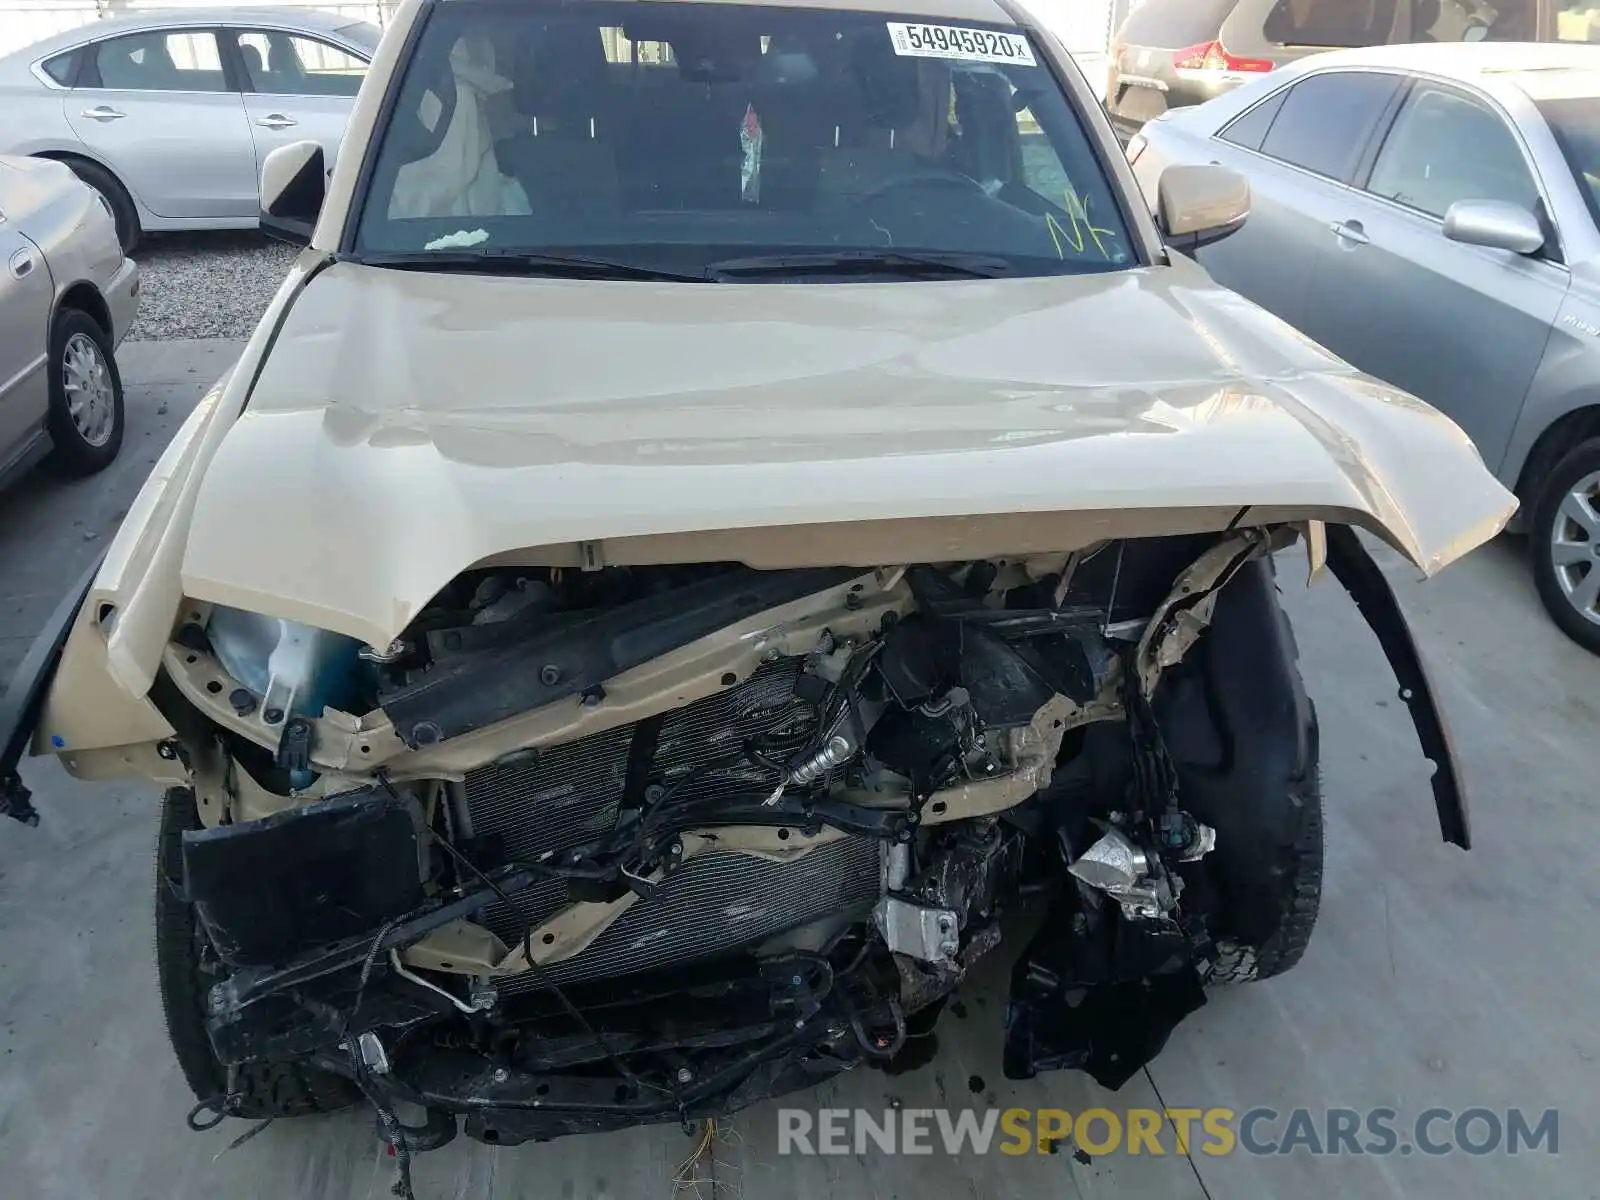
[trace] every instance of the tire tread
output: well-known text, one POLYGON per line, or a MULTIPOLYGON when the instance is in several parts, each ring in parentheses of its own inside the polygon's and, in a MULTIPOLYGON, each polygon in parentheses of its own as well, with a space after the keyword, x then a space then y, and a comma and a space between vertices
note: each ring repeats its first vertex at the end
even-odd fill
MULTIPOLYGON (((226 1084, 225 1074, 213 1051, 205 1027, 205 984, 201 973, 193 908, 176 894, 171 882, 181 876, 181 833, 200 827, 192 790, 173 787, 163 799, 155 865, 155 951, 159 993, 167 1031, 184 1078, 199 1101, 223 1094, 226 1084)), ((296 1062, 254 1062, 241 1065, 237 1080, 241 1101, 231 1115, 254 1119, 297 1116, 331 1112, 354 1103, 359 1094, 352 1083, 342 1077, 296 1062)))
POLYGON ((1294 791, 1294 801, 1305 809, 1298 833, 1288 852, 1288 865, 1280 898, 1279 920, 1273 933, 1260 946, 1252 947, 1231 941, 1218 942, 1218 959, 1209 981, 1219 984, 1234 984, 1267 979, 1287 972, 1301 960, 1307 949, 1319 915, 1324 871, 1324 820, 1320 774, 1314 772, 1294 791))

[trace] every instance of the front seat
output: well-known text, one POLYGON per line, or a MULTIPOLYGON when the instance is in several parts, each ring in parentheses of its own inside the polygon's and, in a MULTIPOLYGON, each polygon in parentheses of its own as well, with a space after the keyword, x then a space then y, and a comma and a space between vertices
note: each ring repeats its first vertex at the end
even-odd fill
POLYGON ((887 35, 863 35, 852 49, 844 86, 840 88, 833 147, 823 149, 819 164, 819 206, 846 205, 941 161, 948 147, 951 74, 948 64, 935 60, 896 56, 887 35))
POLYGON ((241 42, 237 47, 244 64, 247 78, 255 90, 260 91, 265 90, 269 84, 264 58, 259 48, 253 45, 241 42))
POLYGON ((1415 0, 1412 12, 1411 23, 1412 41, 1419 43, 1432 43, 1438 40, 1431 32, 1441 16, 1441 0, 1415 0))
POLYGON ((620 211, 620 192, 615 152, 610 70, 598 28, 580 20, 565 19, 538 24, 519 45, 513 72, 512 104, 523 127, 515 134, 497 143, 496 151, 502 165, 520 184, 534 213, 572 215, 620 211))
MULTIPOLYGON (((461 216, 520 216, 529 212, 528 200, 515 179, 504 174, 495 152, 487 109, 491 99, 512 85, 495 71, 495 48, 480 37, 469 35, 458 39, 450 54, 448 87, 455 93, 453 103, 444 103, 438 121, 448 123, 428 154, 398 167, 389 209, 390 218, 461 216)), ((425 112, 415 114, 420 125, 409 125, 408 139, 420 129, 429 135, 419 139, 430 143, 437 123, 430 127, 425 112)))

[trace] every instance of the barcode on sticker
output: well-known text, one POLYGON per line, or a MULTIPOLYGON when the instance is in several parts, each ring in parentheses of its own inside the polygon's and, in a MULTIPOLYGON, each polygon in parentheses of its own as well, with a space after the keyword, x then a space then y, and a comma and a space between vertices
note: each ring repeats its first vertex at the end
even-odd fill
POLYGON ((1034 66, 1036 61, 1027 38, 1019 34, 950 26, 888 22, 887 27, 896 55, 1014 64, 1034 66))

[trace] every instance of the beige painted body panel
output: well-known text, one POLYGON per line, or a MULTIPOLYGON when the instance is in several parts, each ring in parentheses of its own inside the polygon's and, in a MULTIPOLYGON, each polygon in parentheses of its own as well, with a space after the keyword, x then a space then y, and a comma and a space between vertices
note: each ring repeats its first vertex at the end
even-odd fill
MULTIPOLYGON (((1357 373, 1188 265, 1103 275, 998 281, 825 285, 704 285, 578 282, 403 272, 338 263, 316 276, 290 309, 243 414, 222 440, 198 493, 181 573, 185 596, 293 618, 384 645, 459 571, 517 548, 593 543, 597 561, 649 560, 641 540, 780 528, 792 552, 762 561, 853 562, 858 556, 803 534, 824 525, 847 543, 860 523, 917 521, 922 540, 900 540, 898 562, 940 557, 964 520, 982 516, 1121 514, 1135 532, 1168 532, 1191 510, 1261 510, 1352 521, 1380 533, 1428 574, 1495 534, 1515 507, 1457 427, 1433 409, 1357 373)), ((1072 548, 994 544, 982 553, 1072 548)))
POLYGON ((174 730, 147 697, 178 614, 182 591, 180 567, 196 495, 208 464, 243 403, 282 310, 303 284, 310 256, 303 256, 291 269, 233 370, 226 372, 186 420, 152 470, 107 549, 106 555, 77 615, 33 740, 34 754, 65 748, 65 765, 84 776, 118 775, 129 754, 120 748, 170 737, 174 730), (98 758, 75 758, 79 752, 120 749, 98 758))

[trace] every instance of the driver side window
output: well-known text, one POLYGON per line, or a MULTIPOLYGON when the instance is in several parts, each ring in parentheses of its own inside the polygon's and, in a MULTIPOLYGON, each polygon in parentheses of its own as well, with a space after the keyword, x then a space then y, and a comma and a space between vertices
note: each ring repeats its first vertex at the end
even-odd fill
POLYGON ((1540 197, 1516 139, 1503 118, 1479 102, 1455 91, 1419 83, 1398 115, 1375 162, 1365 190, 1438 219, 1458 200, 1497 200, 1510 202, 1533 212, 1540 197))

